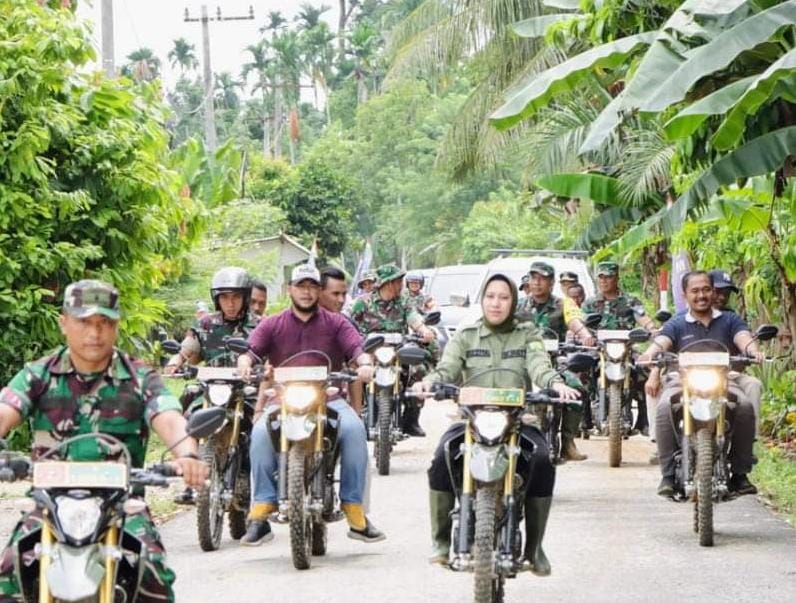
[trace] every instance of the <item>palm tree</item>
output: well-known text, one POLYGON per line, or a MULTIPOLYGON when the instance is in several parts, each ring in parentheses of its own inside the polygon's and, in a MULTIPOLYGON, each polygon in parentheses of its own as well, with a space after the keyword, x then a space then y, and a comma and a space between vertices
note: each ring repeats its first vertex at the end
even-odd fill
POLYGON ((266 24, 259 29, 260 33, 265 34, 271 31, 271 36, 272 40, 279 30, 283 29, 287 22, 287 20, 280 11, 269 11, 268 20, 266 24))
POLYGON ((122 69, 122 74, 137 81, 151 81, 160 77, 160 73, 161 61, 150 48, 142 47, 130 53, 127 57, 128 62, 122 69))
MULTIPOLYGON (((322 89, 327 100, 325 104, 327 123, 330 123, 328 82, 332 74, 332 67, 334 59, 334 51, 332 45, 334 36, 327 23, 318 19, 314 13, 310 15, 304 14, 301 18, 302 24, 299 28, 299 32, 302 56, 306 71, 312 83, 314 103, 315 109, 319 107, 318 86, 322 89)), ((320 9, 313 9, 319 16, 329 8, 323 5, 320 9)), ((305 11, 310 7, 302 5, 305 11)))
POLYGON ((217 74, 215 80, 216 104, 225 109, 237 109, 240 105, 240 99, 236 91, 241 88, 241 82, 235 79, 231 73, 227 72, 222 72, 217 74))
POLYGON ((349 53, 354 59, 354 69, 353 74, 357 83, 357 103, 362 104, 367 101, 369 94, 368 78, 373 74, 373 63, 379 47, 380 36, 378 31, 366 23, 358 23, 354 28, 349 38, 349 53))
MULTIPOLYGON (((290 108, 291 120, 297 119, 298 112, 297 108, 300 97, 301 76, 304 71, 304 63, 298 33, 294 31, 286 31, 274 36, 271 46, 274 53, 277 77, 275 100, 275 121, 276 129, 274 134, 278 143, 277 148, 281 151, 281 141, 283 121, 283 103, 287 103, 290 108)), ((291 128, 290 145, 291 162, 295 163, 296 158, 295 147, 297 139, 294 133, 294 128, 291 128)))
POLYGON ((179 38, 174 40, 174 47, 167 55, 172 67, 179 66, 181 72, 189 71, 198 67, 198 61, 195 54, 195 46, 191 44, 184 38, 179 38))
POLYGON ((271 108, 273 99, 275 72, 274 60, 269 55, 270 48, 267 40, 262 40, 256 44, 247 46, 245 50, 251 54, 252 60, 243 65, 241 76, 244 82, 250 73, 254 72, 258 76, 252 92, 260 91, 262 98, 263 148, 263 156, 275 156, 275 151, 272 147, 271 141, 272 125, 268 123, 272 118, 271 108))
POLYGON ((331 6, 323 5, 316 7, 306 3, 301 3, 299 13, 295 16, 294 20, 298 23, 301 30, 310 30, 316 27, 322 23, 321 16, 325 13, 330 10, 331 6))

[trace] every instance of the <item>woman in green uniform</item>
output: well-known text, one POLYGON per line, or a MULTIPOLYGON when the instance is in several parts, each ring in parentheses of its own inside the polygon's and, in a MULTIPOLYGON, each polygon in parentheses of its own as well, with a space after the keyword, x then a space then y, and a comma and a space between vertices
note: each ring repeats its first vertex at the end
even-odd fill
MULTIPOLYGON (((472 324, 459 329, 446 347, 442 358, 435 370, 416 386, 417 390, 430 391, 432 383, 460 383, 468 379, 468 385, 498 388, 530 388, 532 384, 555 390, 563 401, 579 398, 578 390, 568 387, 552 367, 536 327, 531 323, 518 323, 514 316, 517 305, 517 289, 511 278, 497 273, 486 282, 481 299, 482 317, 472 324), (489 368, 504 368, 516 371, 493 371, 473 377, 489 368)), ((546 442, 541 432, 533 426, 523 426, 518 470, 528 484, 525 503, 526 531, 525 557, 536 575, 550 575, 550 565, 541 546, 550 508, 555 480, 555 469, 550 461, 546 442)), ((455 505, 454 490, 444 453, 451 439, 463 439, 464 427, 463 423, 454 423, 443 436, 437 448, 429 470, 430 502, 433 548, 432 563, 448 564, 451 538, 450 513, 455 505)), ((458 449, 454 442, 452 450, 458 449)))

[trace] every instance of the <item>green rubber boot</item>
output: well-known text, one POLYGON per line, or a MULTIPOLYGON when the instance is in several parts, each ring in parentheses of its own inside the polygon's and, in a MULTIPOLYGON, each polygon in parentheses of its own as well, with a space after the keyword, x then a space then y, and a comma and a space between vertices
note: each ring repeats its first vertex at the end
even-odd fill
POLYGON ((575 444, 575 438, 579 431, 581 422, 582 412, 581 408, 573 408, 566 404, 563 410, 561 433, 562 446, 561 451, 561 456, 564 460, 571 461, 581 461, 587 459, 587 455, 580 453, 575 444))
POLYGON ((538 576, 549 576, 551 572, 551 565, 544 552, 542 545, 553 497, 535 497, 525 499, 525 516, 526 536, 525 557, 529 564, 531 572, 538 576))
POLYGON ((454 508, 455 502, 454 494, 450 492, 429 490, 429 502, 432 539, 432 554, 429 560, 432 564, 448 565, 451 539, 452 524, 450 514, 454 508))

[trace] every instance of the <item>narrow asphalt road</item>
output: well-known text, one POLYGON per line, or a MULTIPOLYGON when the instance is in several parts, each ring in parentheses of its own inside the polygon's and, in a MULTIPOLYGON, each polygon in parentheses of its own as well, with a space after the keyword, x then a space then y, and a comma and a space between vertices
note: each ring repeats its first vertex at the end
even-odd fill
MULTIPOLYGON (((646 464, 651 445, 643 437, 625 441, 623 466, 614 470, 606 466, 606 442, 600 439, 579 443, 590 459, 580 463, 570 463, 558 469, 556 494, 545 546, 553 566, 553 576, 541 579, 525 573, 508 582, 506 601, 642 601, 646 602, 693 601, 773 602, 796 601, 796 531, 749 495, 716 508, 716 545, 712 548, 700 548, 691 527, 691 506, 658 499, 654 492, 659 478, 657 468, 646 464)), ((432 567, 426 561, 429 550, 426 471, 433 449, 453 410, 451 403, 428 403, 421 420, 430 437, 400 442, 393 459, 391 476, 373 476, 371 519, 389 538, 382 543, 366 544, 348 539, 344 522, 330 525, 328 555, 314 559, 311 570, 299 572, 291 565, 287 526, 274 525, 276 539, 257 548, 241 547, 226 535, 219 552, 201 553, 196 541, 194 512, 185 513, 162 527, 163 537, 178 578, 176 588, 179 601, 264 601, 275 602, 305 600, 352 603, 362 601, 389 603, 440 601, 462 602, 471 600, 472 576, 432 567)))

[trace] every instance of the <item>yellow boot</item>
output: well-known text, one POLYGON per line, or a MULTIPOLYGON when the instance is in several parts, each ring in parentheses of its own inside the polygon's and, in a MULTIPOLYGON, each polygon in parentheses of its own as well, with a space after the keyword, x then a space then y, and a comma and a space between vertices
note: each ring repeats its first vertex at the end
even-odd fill
POLYGON ((366 516, 362 505, 358 503, 344 503, 340 504, 349 524, 349 528, 348 537, 357 540, 369 543, 378 542, 386 539, 385 535, 373 526, 366 516))
POLYGON ((240 542, 242 546, 257 546, 263 543, 273 540, 273 534, 268 519, 270 515, 278 510, 277 504, 269 502, 257 502, 252 505, 249 514, 246 534, 241 538, 240 542))

